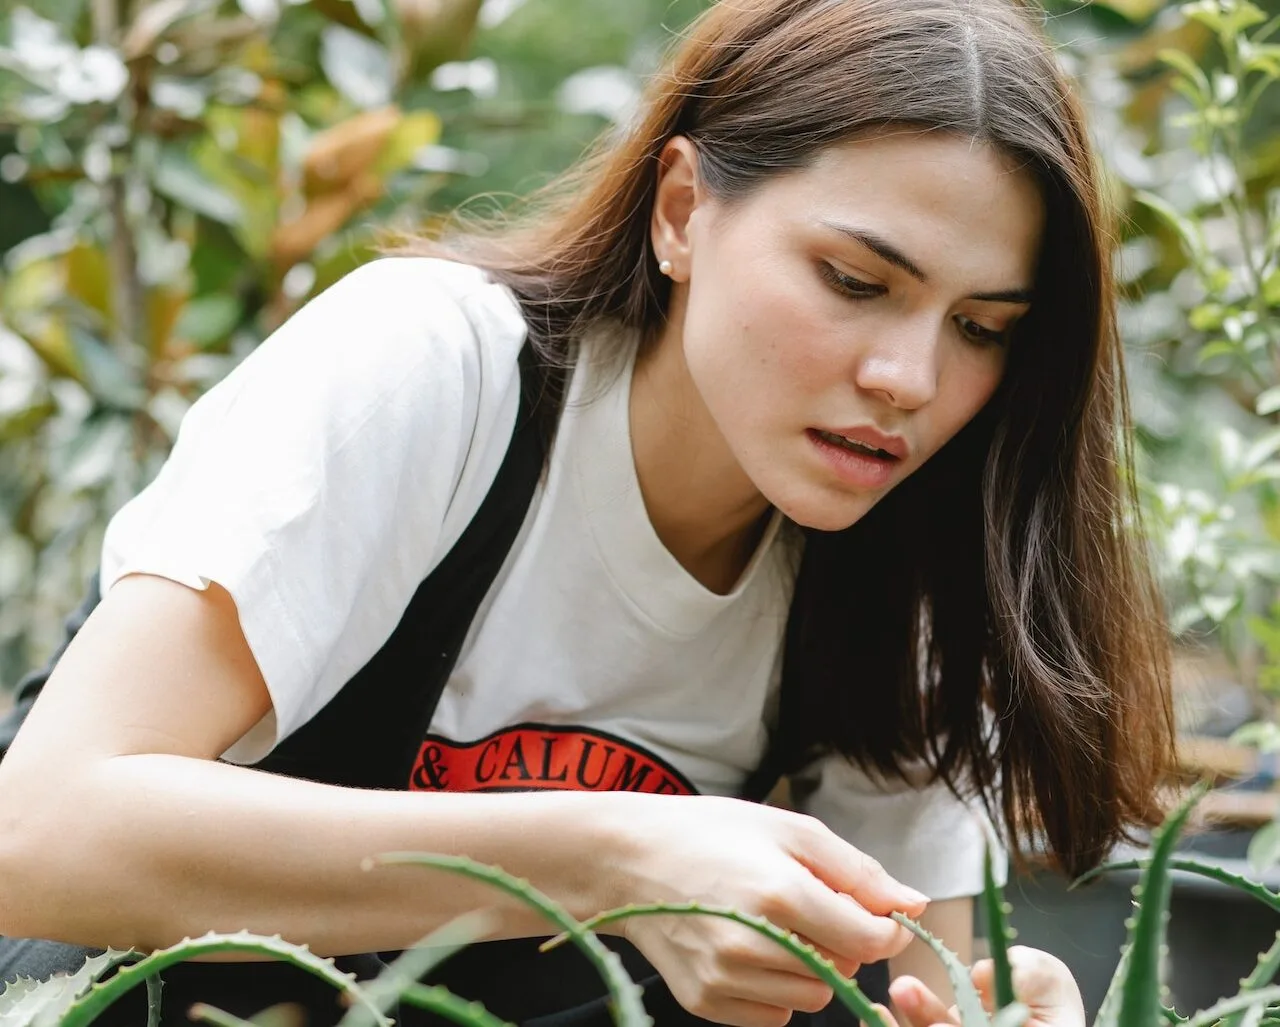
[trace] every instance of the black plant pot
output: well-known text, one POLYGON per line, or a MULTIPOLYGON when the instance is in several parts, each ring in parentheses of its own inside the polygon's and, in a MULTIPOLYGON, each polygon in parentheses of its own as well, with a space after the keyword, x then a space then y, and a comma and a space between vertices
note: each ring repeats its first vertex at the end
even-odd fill
MULTIPOLYGON (((1201 1009, 1238 990, 1240 980, 1253 969, 1258 954, 1273 943, 1280 928, 1280 916, 1256 899, 1226 885, 1189 873, 1174 871, 1166 973, 1172 1003, 1182 1014, 1201 1009)), ((1126 933, 1125 922, 1133 912, 1132 889, 1138 878, 1137 872, 1114 872, 1072 891, 1063 877, 1040 868, 1012 876, 1006 894, 1012 907, 1011 923, 1018 933, 1017 942, 1051 951, 1069 965, 1078 980, 1090 1019, 1095 1015, 1115 968, 1126 933)), ((1240 829, 1205 831, 1183 840, 1181 852, 1234 873, 1256 879, 1243 859, 1252 831, 1240 829)), ((1273 890, 1280 888, 1280 873, 1273 872, 1260 880, 1273 890)), ((1119 860, 1144 855, 1139 849, 1117 854, 1119 860)))

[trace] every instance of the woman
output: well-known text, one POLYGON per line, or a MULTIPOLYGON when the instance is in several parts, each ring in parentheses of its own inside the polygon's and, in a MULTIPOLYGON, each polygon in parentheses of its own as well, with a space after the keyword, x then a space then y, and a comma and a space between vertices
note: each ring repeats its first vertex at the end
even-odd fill
MULTIPOLYGON (((515 226, 477 227, 363 268, 308 305, 192 410, 160 478, 113 519, 103 552, 103 601, 68 648, 0 770, 0 932, 91 945, 154 947, 209 928, 277 932, 331 954, 397 950, 464 910, 498 902, 501 938, 524 939, 544 926, 475 885, 414 868, 358 869, 369 854, 410 849, 463 853, 522 874, 580 915, 629 902, 692 899, 765 915, 825 949, 845 969, 891 957, 906 971, 919 959, 889 912, 920 914, 955 947, 966 949, 986 832, 972 811, 986 809, 1016 847, 1037 840, 1070 873, 1094 865, 1129 828, 1158 819, 1155 790, 1171 740, 1164 632, 1133 522, 1122 428, 1126 409, 1099 186, 1079 108, 1028 11, 1001 0, 732 0, 701 17, 650 89, 637 119, 515 226), (790 773, 799 813, 745 802, 781 772, 790 773), (527 493, 505 491, 527 440, 538 443, 527 493), (326 741, 289 746, 327 718, 326 741)), ((661 977, 679 1009, 724 1024, 774 1024, 826 1005, 831 993, 750 931, 719 920, 635 919, 625 937, 661 977)), ((526 942, 481 945, 471 979, 503 1016, 527 1020, 570 1004, 568 991, 537 968, 511 985, 526 942)))

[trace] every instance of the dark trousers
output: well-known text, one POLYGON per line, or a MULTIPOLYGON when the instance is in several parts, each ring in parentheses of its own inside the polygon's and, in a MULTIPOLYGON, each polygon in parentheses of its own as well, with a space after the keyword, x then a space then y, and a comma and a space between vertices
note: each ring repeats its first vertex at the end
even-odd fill
MULTIPOLYGON (((538 953, 536 939, 478 944, 457 954, 426 978, 428 983, 442 983, 460 997, 481 1000, 493 1015, 525 1027, 604 1027, 612 1023, 598 978, 579 952, 567 945, 548 953, 538 953)), ((162 1024, 174 1026, 189 1023, 186 1012, 195 1001, 203 1001, 245 1019, 281 1001, 299 1004, 306 1010, 306 1027, 333 1027, 343 1014, 335 989, 304 971, 281 963, 183 963, 164 971, 162 1024)), ((77 970, 92 950, 48 941, 0 939, 0 979, 8 983, 20 975, 40 979, 77 970)), ((645 1007, 658 1027, 689 1027, 708 1023, 685 1012, 639 953, 625 942, 607 937, 604 941, 618 952, 629 972, 643 986, 645 1007)), ((145 989, 138 987, 96 1022, 101 1027, 134 1027, 145 1022, 145 989)), ((807 1027, 855 1027, 857 1019, 835 1003, 819 1014, 797 1014, 790 1023, 807 1027)), ((858 983, 873 1001, 887 1002, 888 971, 884 964, 873 964, 859 972, 858 983)), ((372 954, 338 959, 339 967, 365 981, 376 976, 386 963, 372 954)), ((404 1027, 435 1027, 449 1022, 406 1005, 390 1013, 404 1027)))

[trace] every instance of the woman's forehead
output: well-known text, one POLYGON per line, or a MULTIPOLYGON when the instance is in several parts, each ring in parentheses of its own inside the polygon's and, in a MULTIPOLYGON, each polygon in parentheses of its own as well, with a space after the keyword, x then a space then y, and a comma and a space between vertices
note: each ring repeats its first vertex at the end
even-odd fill
POLYGON ((1034 274, 1044 226, 1044 203, 1036 179, 988 143, 953 134, 898 130, 830 146, 803 170, 781 178, 758 194, 762 204, 773 208, 769 213, 792 224, 845 237, 855 246, 869 238, 886 243, 922 273, 914 277, 943 280, 980 273, 986 289, 995 288, 994 277, 1002 290, 1028 286, 1034 274))

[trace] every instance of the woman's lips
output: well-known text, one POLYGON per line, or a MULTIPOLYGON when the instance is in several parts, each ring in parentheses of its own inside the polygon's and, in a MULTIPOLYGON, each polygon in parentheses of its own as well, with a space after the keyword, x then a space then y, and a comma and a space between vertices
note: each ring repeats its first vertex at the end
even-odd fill
POLYGON ((880 450, 900 460, 905 460, 909 454, 909 448, 902 436, 886 434, 869 425, 842 428, 825 428, 816 430, 840 437, 873 450, 880 450))
POLYGON ((874 448, 882 455, 876 455, 865 438, 852 436, 856 443, 869 447, 865 450, 850 447, 847 443, 833 440, 830 436, 849 438, 842 433, 832 433, 817 429, 810 429, 805 433, 825 463, 841 481, 856 488, 869 489, 881 489, 889 485, 899 471, 902 459, 885 446, 879 445, 874 448))

